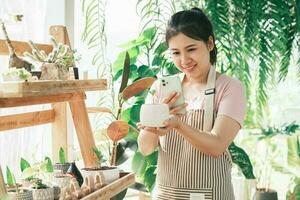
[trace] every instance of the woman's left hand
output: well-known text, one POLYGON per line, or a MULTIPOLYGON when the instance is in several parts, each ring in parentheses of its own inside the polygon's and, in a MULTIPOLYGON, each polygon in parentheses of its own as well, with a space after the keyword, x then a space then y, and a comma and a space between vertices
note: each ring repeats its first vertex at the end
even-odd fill
POLYGON ((182 122, 181 121, 176 115, 170 115, 170 118, 162 123, 166 126, 162 127, 148 127, 141 125, 143 124, 138 123, 138 128, 141 129, 151 132, 160 136, 163 136, 167 134, 170 130, 174 128, 178 128, 182 122))

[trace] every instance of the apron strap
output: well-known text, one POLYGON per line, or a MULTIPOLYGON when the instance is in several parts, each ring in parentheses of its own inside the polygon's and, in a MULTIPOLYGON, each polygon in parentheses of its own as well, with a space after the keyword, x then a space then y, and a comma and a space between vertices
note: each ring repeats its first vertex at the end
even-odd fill
POLYGON ((215 66, 212 65, 209 71, 206 88, 205 93, 205 100, 204 119, 204 123, 203 130, 206 131, 211 131, 213 124, 213 113, 214 103, 215 89, 216 73, 215 66))

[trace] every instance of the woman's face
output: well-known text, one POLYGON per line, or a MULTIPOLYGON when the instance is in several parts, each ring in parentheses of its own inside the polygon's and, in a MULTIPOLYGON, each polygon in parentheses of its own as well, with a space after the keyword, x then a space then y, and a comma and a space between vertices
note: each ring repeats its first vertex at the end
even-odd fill
POLYGON ((168 45, 171 52, 172 58, 176 66, 190 78, 204 78, 207 76, 209 69, 211 65, 210 60, 210 52, 213 48, 213 42, 211 36, 207 45, 205 42, 193 39, 187 36, 180 32, 179 34, 169 39, 168 45))

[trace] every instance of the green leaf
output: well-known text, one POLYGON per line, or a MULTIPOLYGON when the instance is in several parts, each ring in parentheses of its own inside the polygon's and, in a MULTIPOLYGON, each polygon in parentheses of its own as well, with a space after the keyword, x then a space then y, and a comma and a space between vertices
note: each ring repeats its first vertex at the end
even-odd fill
POLYGON ((60 146, 59 154, 59 158, 60 164, 65 164, 66 160, 65 162, 65 153, 63 148, 61 147, 60 146))
POLYGON ((228 149, 230 149, 229 150, 233 163, 237 164, 238 166, 242 171, 242 172, 246 179, 255 179, 255 177, 253 171, 253 167, 248 155, 247 154, 243 149, 237 146, 232 142, 228 149))
POLYGON ((121 114, 121 119, 128 122, 130 121, 130 118, 131 108, 126 108, 128 109, 123 110, 121 114))
POLYGON ((300 1, 298 0, 296 0, 295 10, 296 16, 296 20, 297 32, 300 33, 300 1))
POLYGON ((20 164, 21 172, 23 172, 26 168, 30 167, 30 165, 28 161, 22 158, 21 159, 20 164))
POLYGON ((127 86, 128 80, 129 80, 130 66, 130 59, 129 54, 127 51, 126 54, 124 64, 123 70, 122 77, 121 85, 119 91, 119 93, 120 95, 127 86))
POLYGON ((7 165, 6 167, 6 172, 7 180, 7 184, 10 186, 15 186, 16 185, 16 181, 14 176, 12 172, 11 171, 7 165))
POLYGON ((135 123, 139 122, 140 120, 140 109, 142 104, 134 104, 131 109, 130 116, 132 122, 135 123))
POLYGON ((125 198, 127 191, 127 189, 124 190, 115 196, 109 199, 112 200, 123 200, 125 198))
POLYGON ((142 168, 145 166, 143 165, 147 165, 145 158, 141 153, 137 151, 134 155, 132 160, 132 164, 131 166, 134 173, 136 173, 136 175, 141 176, 142 168))
POLYGON ((150 192, 152 191, 155 185, 156 175, 156 168, 158 167, 154 166, 151 166, 147 168, 145 174, 144 179, 144 183, 147 188, 150 192))
POLYGON ((153 71, 148 67, 150 66, 143 65, 138 68, 138 72, 139 76, 143 78, 146 77, 154 77, 155 75, 153 71))
POLYGON ((53 172, 54 171, 52 162, 50 158, 49 157, 45 157, 46 165, 46 171, 49 172, 53 172))
POLYGON ((124 141, 119 142, 117 146, 117 153, 116 164, 119 165, 123 164, 125 162, 131 157, 131 153, 129 149, 126 148, 127 144, 127 142, 123 140, 124 141))
POLYGON ((139 47, 134 47, 126 51, 122 51, 121 54, 120 52, 116 60, 113 64, 113 73, 115 73, 119 71, 121 68, 122 70, 124 66, 124 62, 126 55, 127 51, 128 52, 130 56, 130 63, 133 64, 135 63, 140 52, 139 51, 139 47))
POLYGON ((145 29, 143 33, 142 31, 142 36, 145 36, 143 37, 149 41, 152 41, 156 34, 157 28, 155 27, 150 27, 152 28, 145 29))

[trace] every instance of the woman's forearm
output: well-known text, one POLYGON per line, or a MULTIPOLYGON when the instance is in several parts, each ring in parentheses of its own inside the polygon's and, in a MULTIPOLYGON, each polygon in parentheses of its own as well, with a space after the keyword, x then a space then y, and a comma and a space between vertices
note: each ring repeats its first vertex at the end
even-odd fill
POLYGON ((159 136, 155 134, 148 131, 142 130, 141 130, 139 135, 138 138, 138 144, 140 152, 144 155, 148 155, 150 154, 157 148, 158 144, 159 136))
POLYGON ((217 135, 215 135, 209 132, 201 131, 195 129, 188 125, 184 123, 181 123, 179 127, 175 129, 193 146, 197 149, 206 154, 217 157, 218 156, 222 154, 226 149, 217 135))

